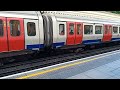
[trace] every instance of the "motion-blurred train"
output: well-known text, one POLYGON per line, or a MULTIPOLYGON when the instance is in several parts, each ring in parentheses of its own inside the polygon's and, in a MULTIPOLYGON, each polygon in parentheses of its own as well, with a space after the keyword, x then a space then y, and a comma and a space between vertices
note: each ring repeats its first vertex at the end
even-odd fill
POLYGON ((26 54, 31 51, 38 51, 50 49, 50 50, 55 49, 69 49, 73 48, 75 49, 83 47, 87 45, 91 45, 107 43, 112 42, 119 42, 120 40, 120 15, 109 13, 111 12, 97 11, 0 11, 0 57, 7 57, 22 54, 26 54))

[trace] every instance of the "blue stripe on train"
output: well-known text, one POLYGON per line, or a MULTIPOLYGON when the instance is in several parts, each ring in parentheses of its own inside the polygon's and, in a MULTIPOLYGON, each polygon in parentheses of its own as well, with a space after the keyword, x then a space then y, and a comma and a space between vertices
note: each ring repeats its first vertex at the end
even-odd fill
MULTIPOLYGON (((44 48, 44 44, 36 44, 32 45, 27 45, 27 49, 40 48, 44 48)), ((55 48, 64 46, 64 43, 66 42, 59 42, 57 43, 53 43, 53 47, 55 48)))
POLYGON ((101 43, 101 39, 97 39, 95 40, 85 40, 81 43, 86 44, 90 44, 101 43))
MULTIPOLYGON (((83 44, 90 44, 101 43, 101 39, 96 39, 98 40, 85 40, 84 39, 83 44)), ((112 38, 111 41, 120 41, 120 38, 112 38)))
POLYGON ((112 38, 112 41, 120 41, 120 38, 112 38))
POLYGON ((27 49, 40 48, 44 48, 44 44, 36 44, 32 45, 27 45, 27 49))
MULTIPOLYGON (((92 44, 97 43, 101 43, 101 39, 96 39, 98 40, 85 40, 84 39, 83 44, 92 44)), ((60 42, 56 43, 53 43, 53 47, 61 47, 65 45, 65 42, 60 42)))
POLYGON ((53 47, 55 48, 64 46, 65 42, 56 42, 58 43, 53 43, 53 47))
MULTIPOLYGON (((81 43, 88 45, 88 44, 92 44, 101 43, 101 39, 98 39, 94 40, 85 40, 81 43)), ((36 44, 32 45, 27 45, 27 49, 40 48, 44 48, 44 44, 36 44)), ((58 43, 53 43, 53 47, 55 48, 64 46, 65 44, 65 42, 56 42, 58 43)), ((115 41, 120 41, 120 38, 113 38, 110 40, 115 41)))

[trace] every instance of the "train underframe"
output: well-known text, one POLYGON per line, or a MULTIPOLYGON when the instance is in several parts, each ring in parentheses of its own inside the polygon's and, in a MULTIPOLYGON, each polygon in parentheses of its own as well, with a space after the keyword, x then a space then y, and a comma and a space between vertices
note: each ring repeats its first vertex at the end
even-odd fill
POLYGON ((86 50, 88 50, 98 48, 106 47, 114 45, 116 45, 120 44, 120 41, 116 41, 112 42, 114 41, 110 41, 108 42, 104 42, 100 44, 99 43, 97 44, 93 44, 89 45, 91 44, 87 45, 83 44, 79 45, 69 45, 69 46, 67 45, 59 48, 55 48, 51 49, 50 47, 48 48, 43 49, 45 50, 41 49, 39 50, 41 51, 26 50, 18 51, 8 52, 0 53, 0 66, 1 66, 7 63, 17 61, 22 61, 32 59, 38 55, 42 55, 44 53, 50 55, 54 54, 54 52, 59 52, 57 53, 61 52, 59 53, 69 52, 80 53, 86 50))

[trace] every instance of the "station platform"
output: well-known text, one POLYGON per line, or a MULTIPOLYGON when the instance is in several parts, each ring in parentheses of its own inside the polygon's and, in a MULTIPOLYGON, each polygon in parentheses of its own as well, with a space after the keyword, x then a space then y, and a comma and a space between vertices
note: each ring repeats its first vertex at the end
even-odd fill
POLYGON ((1 77, 0 79, 120 79, 120 50, 115 50, 117 51, 114 51, 106 53, 93 56, 76 60, 59 64, 42 68, 34 70, 21 73, 8 76, 4 77, 1 77))

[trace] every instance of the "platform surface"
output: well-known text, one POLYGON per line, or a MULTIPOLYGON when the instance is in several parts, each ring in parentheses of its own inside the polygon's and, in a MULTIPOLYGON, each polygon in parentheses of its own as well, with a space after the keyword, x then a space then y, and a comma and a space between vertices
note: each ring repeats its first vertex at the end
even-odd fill
POLYGON ((107 53, 97 55, 81 59, 80 59, 73 61, 68 62, 47 67, 34 70, 21 73, 13 75, 0 78, 1 79, 120 79, 120 50, 115 50, 117 51, 114 51, 107 53))

